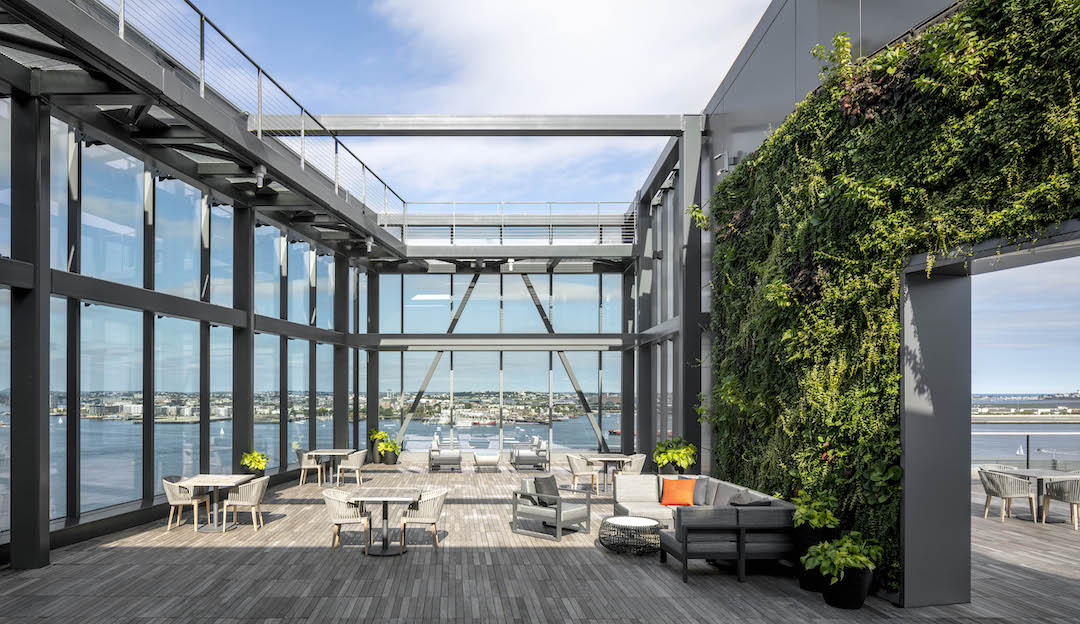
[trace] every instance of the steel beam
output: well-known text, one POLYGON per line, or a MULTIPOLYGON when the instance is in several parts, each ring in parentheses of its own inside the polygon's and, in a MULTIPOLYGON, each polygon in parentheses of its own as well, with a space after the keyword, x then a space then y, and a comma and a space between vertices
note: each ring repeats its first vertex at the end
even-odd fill
POLYGON ((233 260, 234 269, 233 292, 233 306, 243 317, 243 326, 233 326, 233 347, 232 351, 233 371, 232 471, 239 474, 243 469, 240 463, 242 454, 254 449, 254 328, 255 324, 254 307, 254 273, 253 269, 255 213, 251 208, 234 205, 233 260))
MULTIPOLYGON (((31 287, 11 288, 11 361, 18 364, 11 367, 10 504, 10 538, 11 567, 19 569, 37 568, 49 564, 49 438, 48 419, 42 416, 49 412, 50 271, 35 270, 31 287)), ((11 254, 13 259, 37 267, 48 267, 50 260, 50 108, 37 98, 17 91, 11 97, 11 254)))
MULTIPOLYGON (((366 376, 366 416, 365 439, 369 449, 368 456, 375 460, 375 450, 372 445, 370 435, 379 428, 379 365, 378 352, 374 349, 369 349, 364 352, 367 359, 366 376)), ((380 282, 378 273, 370 272, 365 275, 367 282, 367 307, 366 311, 368 332, 378 332, 380 327, 380 282)))
MULTIPOLYGON (((151 505, 154 497, 154 471, 155 449, 154 429, 155 415, 154 411, 155 375, 155 312, 143 309, 142 314, 142 492, 143 505, 151 505)), ((143 235, 143 287, 149 292, 155 292, 155 181, 153 175, 144 166, 143 177, 144 224, 143 235)))
POLYGON ((489 258, 541 259, 551 259, 558 258, 562 260, 585 259, 625 259, 633 256, 633 245, 621 243, 609 244, 582 243, 578 244, 532 245, 505 244, 497 245, 426 245, 408 244, 405 253, 407 259, 466 259, 489 258))
MULTIPOLYGON (((81 322, 82 301, 76 298, 66 297, 66 316, 66 375, 66 413, 67 417, 66 438, 66 515, 69 521, 77 521, 81 512, 81 322)), ((81 201, 82 155, 83 144, 74 130, 69 128, 67 134, 68 172, 66 269, 71 273, 79 273, 81 269, 81 224, 82 220, 81 201)))
MULTIPOLYGON (((348 438, 349 404, 349 363, 350 351, 344 340, 340 343, 335 343, 333 347, 333 441, 335 448, 349 447, 351 443, 348 438)), ((344 256, 337 255, 334 261, 333 325, 336 331, 344 337, 350 333, 349 320, 349 283, 350 275, 348 261, 344 256)))
MULTIPOLYGON (((465 116, 441 115, 320 115, 314 117, 325 129, 317 126, 304 128, 305 136, 327 136, 327 131, 337 136, 548 136, 678 136, 682 133, 681 115, 641 114, 605 115, 487 115, 465 116)), ((262 115, 262 131, 279 136, 300 136, 300 130, 296 116, 262 115)), ((249 130, 255 131, 254 120, 249 120, 249 130)))
MULTIPOLYGON (((635 351, 633 347, 621 351, 621 378, 620 389, 621 393, 620 440, 621 452, 628 454, 634 453, 635 429, 634 417, 635 413, 635 351)), ((620 328, 625 333, 633 333, 634 305, 633 289, 634 283, 634 271, 628 270, 622 273, 622 316, 620 328)))

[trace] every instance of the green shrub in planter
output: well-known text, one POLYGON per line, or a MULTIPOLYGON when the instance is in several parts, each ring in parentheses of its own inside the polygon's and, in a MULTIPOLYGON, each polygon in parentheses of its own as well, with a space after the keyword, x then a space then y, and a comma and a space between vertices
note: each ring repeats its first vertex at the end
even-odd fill
POLYGON ((696 461, 697 451, 696 446, 680 437, 675 437, 669 440, 658 443, 654 450, 653 458, 659 470, 671 465, 678 467, 679 473, 688 468, 696 461))
MULTIPOLYGON (((832 510, 836 508, 838 503, 836 497, 827 493, 812 494, 802 491, 792 501, 796 506, 793 519, 797 556, 801 559, 812 545, 836 539, 839 535, 838 526, 839 522, 832 510)), ((827 579, 818 568, 809 570, 802 568, 799 574, 799 585, 803 590, 821 592, 827 586, 827 579)))
POLYGON ((250 473, 262 476, 265 472, 267 466, 268 458, 265 454, 255 451, 242 453, 241 465, 247 469, 250 473))
POLYGON ((872 579, 872 572, 882 555, 882 548, 871 540, 865 540, 860 532, 852 531, 837 539, 812 545, 800 560, 807 571, 817 569, 830 582, 823 592, 827 604, 838 608, 853 609, 861 608, 869 592, 872 579))
POLYGON ((397 463, 398 455, 402 449, 401 445, 395 440, 388 437, 377 443, 377 448, 382 457, 384 464, 392 465, 397 463))

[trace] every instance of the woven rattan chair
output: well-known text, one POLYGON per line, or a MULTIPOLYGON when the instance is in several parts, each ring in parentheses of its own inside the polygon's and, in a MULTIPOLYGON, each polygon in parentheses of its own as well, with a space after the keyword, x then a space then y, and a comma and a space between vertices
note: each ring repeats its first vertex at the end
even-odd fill
POLYGON ((329 489, 322 492, 328 513, 333 526, 333 532, 331 548, 336 548, 340 543, 340 530, 343 525, 354 524, 361 524, 365 525, 366 540, 365 553, 371 544, 371 514, 365 510, 362 504, 352 504, 348 502, 351 496, 348 492, 336 489, 329 489))
POLYGON ((167 531, 171 530, 173 522, 173 513, 176 512, 176 523, 178 527, 184 506, 191 505, 193 509, 193 518, 194 530, 198 532, 198 508, 200 503, 206 504, 207 524, 211 523, 209 495, 194 495, 191 488, 181 485, 174 481, 163 479, 163 486, 170 508, 169 519, 167 527, 167 531))
POLYGON ((403 549, 405 545, 405 530, 407 524, 421 524, 430 526, 434 546, 438 548, 438 533, 437 526, 448 491, 445 487, 421 493, 416 509, 408 509, 401 516, 401 542, 403 549))
POLYGON ((238 509, 242 507, 250 509, 254 528, 256 532, 262 525, 261 503, 268 485, 269 476, 264 476, 241 485, 237 488, 230 491, 222 507, 222 533, 226 530, 226 520, 228 508, 233 507, 233 521, 236 522, 238 509))
POLYGON ((1016 470, 1018 469, 1014 466, 1002 464, 980 464, 978 468, 985 470, 1016 470))
POLYGON ((646 456, 645 454, 635 454, 630 456, 630 461, 624 463, 622 469, 616 472, 616 474, 637 475, 641 474, 645 464, 646 456))
POLYGON ((303 485, 306 481, 307 470, 316 470, 317 473, 318 485, 321 486, 323 477, 323 465, 316 457, 309 455, 307 449, 295 449, 300 465, 300 485, 303 485))
POLYGON ((367 450, 361 450, 352 453, 338 463, 337 472, 337 480, 339 485, 341 484, 344 471, 349 470, 354 471, 357 485, 362 485, 361 469, 366 459, 367 450))
POLYGON ((599 467, 590 463, 582 456, 568 454, 567 458, 572 476, 571 479, 571 488, 578 488, 578 479, 588 479, 590 483, 590 487, 599 495, 598 483, 599 467))
POLYGON ((984 509, 984 519, 988 516, 993 497, 1002 498, 1001 517, 1003 523, 1007 515, 1011 517, 1011 500, 1017 498, 1024 498, 1028 499, 1033 517, 1033 521, 1037 520, 1036 505, 1036 497, 1032 492, 1031 484, 1026 479, 984 469, 980 469, 978 473, 986 494, 986 501, 984 509))
MULTIPOLYGON (((1051 481, 1046 484, 1042 507, 1042 520, 1045 525, 1051 499, 1068 504, 1070 508, 1070 518, 1075 530, 1080 530, 1080 480, 1064 480, 1060 481, 1051 481)), ((1080 471, 1074 471, 1070 474, 1080 474, 1080 471)))

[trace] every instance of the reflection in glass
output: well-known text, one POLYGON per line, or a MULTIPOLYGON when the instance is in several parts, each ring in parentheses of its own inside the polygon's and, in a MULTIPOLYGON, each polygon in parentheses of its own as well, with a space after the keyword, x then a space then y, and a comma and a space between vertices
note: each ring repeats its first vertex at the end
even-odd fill
MULTIPOLYGON (((267 470, 281 466, 279 454, 280 428, 280 337, 270 334, 257 334, 255 338, 254 369, 254 434, 255 450, 268 455, 267 470)), ((245 453, 248 449, 239 449, 245 453)))
POLYGON ((142 451, 142 313, 95 304, 84 307, 81 314, 81 350, 80 367, 81 389, 80 455, 81 471, 81 512, 141 499, 142 451))
POLYGON ((537 436, 546 441, 549 437, 549 391, 550 387, 549 368, 551 354, 547 352, 529 352, 509 351, 503 353, 503 423, 504 449, 510 449, 518 445, 527 444, 532 436, 537 436))
POLYGON ((287 320, 306 325, 310 324, 309 308, 311 279, 309 268, 311 250, 308 243, 301 241, 288 243, 288 313, 287 320))
POLYGON ((315 382, 316 402, 316 429, 315 448, 334 448, 333 430, 333 346, 328 344, 316 344, 316 378, 315 382))
MULTIPOLYGON (((507 274, 503 276, 503 300, 502 331, 508 333, 545 333, 547 330, 528 290, 521 274, 507 274)), ((537 274, 528 276, 542 307, 550 320, 549 274, 537 274)))
POLYGON ((552 322, 556 332, 579 333, 597 333, 599 323, 599 276, 595 274, 563 274, 553 276, 553 315, 552 322))
POLYGON ((254 301, 256 314, 277 318, 280 314, 280 295, 282 270, 281 255, 283 240, 279 229, 271 225, 257 224, 254 235, 254 301))
MULTIPOLYGON (((493 333, 498 331, 499 323, 499 274, 481 274, 461 314, 454 333, 493 333)), ((472 275, 453 275, 453 306, 455 314, 463 299, 473 278, 472 275)), ((520 279, 513 275, 512 279, 520 279)), ((537 315, 534 309, 533 316, 537 315)))
POLYGON ((287 376, 288 404, 288 441, 290 452, 288 459, 289 465, 299 464, 293 449, 312 449, 309 427, 309 406, 308 402, 309 382, 309 342, 290 338, 287 342, 288 371, 287 376))
POLYGON ((11 128, 10 101, 6 98, 0 98, 0 189, 4 189, 0 194, 0 256, 11 256, 11 200, 10 196, 11 182, 11 128))
POLYGON ((83 148, 81 267, 83 274, 139 287, 143 286, 143 188, 144 166, 142 162, 108 145, 90 145, 83 148))
POLYGON ((453 413, 454 433, 462 448, 483 449, 499 449, 499 425, 500 403, 499 381, 500 377, 498 352, 461 351, 452 353, 453 375, 453 413))
POLYGON ((359 271, 357 289, 358 287, 359 307, 358 315, 356 319, 356 332, 365 334, 368 330, 367 326, 368 292, 368 274, 363 271, 359 271))
POLYGON ((401 379, 401 352, 378 352, 378 428, 395 436, 399 429, 404 408, 403 405, 401 379))
POLYGON ((233 391, 232 376, 232 347, 233 329, 228 327, 212 326, 210 330, 210 461, 210 473, 232 473, 232 429, 233 391))
POLYGON ((447 331, 450 321, 450 275, 415 274, 404 276, 404 333, 443 333, 447 331))
POLYGON ((607 441, 612 452, 617 452, 621 444, 621 412, 622 404, 621 381, 622 360, 620 352, 605 351, 600 353, 601 359, 601 391, 598 411, 602 414, 601 429, 607 441))
POLYGON ((50 300, 50 363, 48 428, 49 432, 49 452, 50 494, 49 519, 61 518, 66 515, 66 493, 67 427, 69 419, 67 413, 67 354, 66 341, 67 319, 66 315, 67 299, 53 296, 50 300))
POLYGON ((154 363, 154 469, 153 480, 155 494, 164 493, 162 479, 166 476, 191 476, 199 473, 199 435, 200 423, 199 400, 199 323, 194 321, 167 317, 156 319, 154 335, 155 342, 154 363))
POLYGON ((210 260, 210 302, 219 305, 233 307, 233 242, 234 230, 233 207, 225 205, 210 207, 210 233, 211 237, 210 260))
POLYGON ((334 317, 334 303, 333 299, 334 289, 334 257, 329 255, 319 255, 316 259, 316 326, 326 329, 333 329, 334 317))
MULTIPOLYGON (((0 405, 0 441, 0 531, 7 531, 10 527, 11 495, 10 487, 11 475, 11 442, 10 438, 11 418, 10 393, 3 397, 3 405, 0 405)), ((10 333, 11 293, 8 288, 0 288, 0 383, 2 387, 10 389, 11 337, 10 333)))
MULTIPOLYGON (((438 433, 443 440, 450 441, 450 372, 449 353, 444 353, 440 359, 424 393, 417 404, 403 443, 405 450, 428 450, 433 434, 438 433)), ((433 352, 407 352, 403 353, 404 361, 404 391, 403 406, 406 417, 416 401, 417 394, 437 354, 433 352)))
POLYGON ((622 300, 623 294, 621 274, 601 274, 602 309, 601 307, 602 320, 601 333, 619 333, 623 332, 622 323, 622 300))
POLYGON ((155 180, 155 222, 154 263, 155 269, 154 286, 158 291, 194 299, 200 298, 201 248, 201 205, 202 195, 200 191, 176 179, 155 180))
POLYGON ((54 118, 50 118, 50 191, 49 195, 50 211, 50 267, 59 270, 67 270, 68 187, 68 125, 54 118))
POLYGON ((379 274, 379 333, 402 333, 402 275, 379 274))
MULTIPOLYGON (((558 448, 585 449, 596 449, 599 445, 595 432, 564 365, 557 353, 553 355, 552 363, 553 381, 553 447, 558 448)), ((599 360, 597 352, 585 352, 577 351, 564 354, 595 418, 598 400, 599 360)))

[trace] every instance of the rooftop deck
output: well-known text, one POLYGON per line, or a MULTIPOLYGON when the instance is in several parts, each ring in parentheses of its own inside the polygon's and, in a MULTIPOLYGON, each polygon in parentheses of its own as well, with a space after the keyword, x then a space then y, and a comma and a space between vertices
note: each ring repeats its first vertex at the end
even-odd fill
MULTIPOLYGON (((859 612, 846 612, 827 608, 819 595, 801 591, 794 579, 773 568, 753 568, 747 583, 739 583, 730 569, 693 562, 688 585, 682 583, 673 560, 661 565, 656 556, 633 557, 610 553, 595 541, 600 520, 611 513, 611 499, 604 495, 594 502, 592 534, 568 533, 559 544, 509 532, 510 494, 520 475, 504 464, 498 473, 475 474, 468 464, 463 473, 427 474, 425 465, 410 462, 394 467, 372 467, 364 471, 364 486, 427 485, 451 488, 439 530, 441 547, 435 551, 425 528, 409 529, 410 551, 402 557, 379 558, 362 555, 363 535, 344 531, 341 550, 330 551, 330 531, 317 484, 283 485, 269 491, 264 507, 265 528, 256 533, 242 513, 240 528, 221 535, 192 532, 188 510, 183 526, 166 533, 164 520, 54 551, 51 566, 33 571, 0 571, 0 622, 47 618, 71 622, 136 621, 299 622, 303 621, 648 622, 767 622, 888 621, 1075 622, 1080 616, 1080 566, 1076 562, 1080 533, 1059 522, 1068 516, 1064 507, 1054 509, 1055 524, 1035 526, 1019 518, 982 520, 982 490, 972 487, 973 602, 967 605, 901 610, 875 597, 859 612)), ((554 467, 561 483, 570 481, 565 466, 554 467)))

